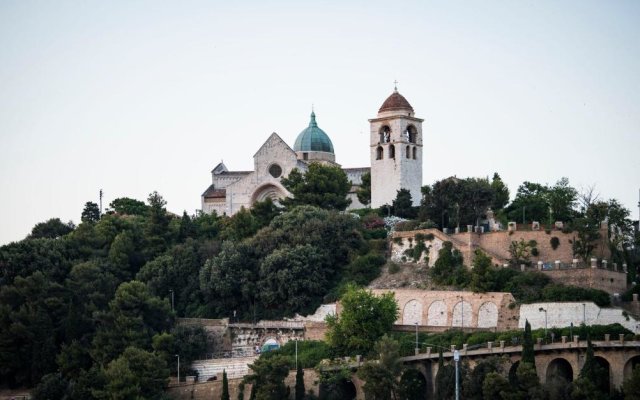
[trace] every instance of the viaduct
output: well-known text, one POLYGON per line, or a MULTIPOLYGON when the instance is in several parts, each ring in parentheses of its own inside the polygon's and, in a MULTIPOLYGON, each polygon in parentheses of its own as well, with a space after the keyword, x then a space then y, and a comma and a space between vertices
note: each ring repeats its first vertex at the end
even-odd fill
MULTIPOLYGON (((562 342, 549 344, 539 343, 535 345, 536 369, 542 384, 552 377, 561 377, 570 382, 577 379, 584 363, 587 345, 587 341, 578 341, 577 336, 573 342, 567 341, 564 337, 562 342)), ((621 387, 624 380, 631 375, 633 368, 640 364, 640 341, 625 341, 622 335, 614 341, 607 334, 604 341, 592 341, 595 358, 599 365, 607 371, 610 390, 621 387)), ((522 346, 505 346, 503 341, 496 347, 490 341, 485 348, 471 350, 467 350, 466 345, 460 351, 460 361, 469 363, 471 369, 479 362, 490 357, 497 356, 503 357, 510 372, 515 371, 521 358, 522 346)), ((438 371, 438 360, 439 354, 428 347, 426 352, 400 358, 407 368, 417 370, 426 388, 425 399, 432 399, 435 391, 435 378, 438 371)), ((365 399, 362 387, 365 383, 354 375, 351 384, 351 391, 355 399, 365 399)), ((454 347, 451 351, 444 353, 445 362, 452 362, 454 347)), ((350 365, 355 369, 363 363, 358 363, 350 365)))

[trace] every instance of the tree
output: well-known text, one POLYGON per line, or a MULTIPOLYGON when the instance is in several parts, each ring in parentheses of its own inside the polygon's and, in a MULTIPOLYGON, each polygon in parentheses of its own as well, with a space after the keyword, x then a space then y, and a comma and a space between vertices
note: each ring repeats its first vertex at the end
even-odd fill
POLYGON ((259 358, 252 364, 248 367, 253 371, 253 374, 245 376, 243 382, 253 384, 252 393, 256 400, 274 400, 285 399, 288 395, 288 391, 284 381, 289 372, 289 366, 287 358, 279 355, 268 358, 259 358))
POLYGON ((476 292, 485 292, 490 291, 493 281, 494 283, 492 262, 491 258, 484 253, 481 249, 477 249, 474 251, 473 268, 471 271, 471 289, 476 292))
POLYGON ((531 326, 527 319, 525 322, 525 328, 523 336, 522 356, 521 361, 523 363, 528 363, 532 365, 535 371, 535 359, 534 344, 531 331, 531 326))
POLYGON ((143 202, 138 200, 125 197, 121 197, 123 198, 118 198, 112 201, 109 205, 112 211, 118 214, 125 215, 136 215, 143 216, 147 214, 148 210, 148 206, 143 202))
POLYGON ((52 373, 44 376, 32 393, 32 399, 37 400, 63 399, 68 395, 69 383, 62 377, 60 373, 52 373))
POLYGON ((82 222, 95 222, 99 221, 100 217, 100 210, 97 204, 93 202, 86 202, 81 215, 82 222))
POLYGON ((268 198, 263 201, 255 202, 251 209, 251 214, 253 215, 256 225, 257 229, 267 226, 273 219, 281 213, 281 209, 273 202, 271 198, 268 198))
POLYGON ((230 400, 229 389, 228 380, 226 370, 223 369, 223 384, 222 389, 221 400, 230 400))
POLYGON ((148 213, 148 219, 146 227, 146 236, 147 244, 146 248, 148 257, 151 258, 163 252, 166 248, 167 243, 166 238, 168 232, 169 218, 165 208, 166 202, 158 192, 154 191, 149 195, 148 200, 149 205, 147 213, 148 213))
POLYGON ((362 175, 361 180, 361 184, 356 193, 358 199, 364 206, 369 205, 371 201, 371 172, 367 172, 362 175))
POLYGON ((413 207, 412 202, 411 193, 406 189, 401 189, 397 191, 397 195, 392 204, 393 214, 401 218, 407 218, 411 219, 416 217, 416 213, 413 207))
POLYGON ((327 254, 318 247, 307 244, 294 247, 285 247, 275 250, 265 257, 260 266, 260 278, 256 285, 260 288, 258 295, 262 305, 268 306, 267 317, 285 314, 291 314, 295 312, 305 315, 313 313, 326 293, 333 269, 327 254))
POLYGON ((340 315, 329 315, 326 320, 328 328, 327 337, 329 343, 339 354, 350 355, 363 355, 369 353, 377 340, 390 331, 398 316, 397 304, 392 293, 387 293, 380 296, 375 296, 371 292, 349 285, 340 300, 341 310, 340 315))
POLYGON ((434 266, 429 272, 435 283, 446 285, 454 285, 464 287, 470 279, 470 275, 468 270, 463 264, 463 259, 462 255, 457 249, 453 249, 453 244, 448 241, 443 243, 442 247, 438 252, 438 258, 434 264, 434 266))
POLYGON ((512 390, 507 379, 497 372, 489 372, 483 382, 482 387, 482 392, 484 399, 499 400, 504 400, 511 399, 510 395, 512 390))
POLYGON ((307 170, 303 175, 299 170, 294 168, 289 175, 281 180, 282 184, 293 196, 292 198, 286 198, 282 200, 282 204, 288 209, 303 204, 316 206, 324 209, 345 210, 351 201, 346 197, 351 188, 351 184, 343 170, 337 166, 324 165, 317 163, 310 163, 307 170))
POLYGON ((160 396, 168 382, 169 371, 164 360, 156 354, 134 347, 128 347, 120 356, 109 363, 106 367, 104 373, 106 384, 102 390, 97 390, 93 393, 97 399, 111 400, 116 399, 131 399, 156 398, 160 396))
POLYGON ((609 385, 607 373, 597 362, 594 355, 593 345, 588 334, 587 339, 587 346, 585 360, 579 375, 579 380, 593 384, 595 391, 597 391, 604 395, 609 393, 609 385))
POLYGON ((58 218, 52 218, 44 222, 38 223, 33 227, 30 235, 28 235, 27 239, 52 238, 52 239, 60 237, 66 235, 74 230, 75 227, 72 222, 64 223, 58 218))
POLYGON ((298 365, 296 373, 295 388, 295 400, 304 400, 305 392, 304 376, 304 372, 302 366, 298 365))
POLYGON ((455 388, 455 366, 448 364, 438 368, 435 379, 435 384, 436 388, 435 395, 435 399, 440 400, 449 400, 454 398, 455 388))
POLYGON ((132 281, 121 284, 118 288, 114 298, 110 303, 108 311, 98 314, 100 324, 93 341, 92 355, 99 363, 106 364, 115 358, 129 346, 134 346, 140 349, 151 349, 152 337, 156 334, 168 330, 172 322, 168 301, 152 296, 144 283, 137 281, 132 281))
POLYGON ((462 206, 465 210, 469 210, 472 212, 473 220, 472 219, 473 225, 478 226, 481 218, 485 215, 488 209, 494 203, 494 193, 490 184, 487 179, 477 178, 469 178, 463 181, 463 199, 462 206))
POLYGON ((471 400, 482 400, 486 397, 483 396, 483 384, 489 373, 496 372, 501 372, 501 365, 504 360, 497 357, 490 357, 492 358, 485 359, 476 364, 475 368, 471 372, 468 377, 464 382, 463 392, 465 393, 465 398, 471 400))
POLYGON ((397 398, 398 386, 398 378, 402 371, 402 364, 399 358, 399 344, 385 334, 374 346, 374 350, 378 357, 377 362, 371 361, 367 361, 358 371, 358 376, 366 382, 363 388, 367 399, 378 400, 384 400, 392 398, 397 398))
POLYGON ((570 186, 568 178, 563 177, 552 187, 548 188, 548 201, 551 215, 550 216, 550 222, 557 221, 571 221, 576 214, 575 209, 577 202, 578 194, 577 190, 570 186))
POLYGON ((624 396, 625 400, 640 400, 640 367, 635 367, 633 370, 632 375, 624 381, 623 386, 624 396))
POLYGON ((515 198, 511 204, 507 207, 506 211, 509 219, 513 221, 549 221, 549 205, 547 197, 548 190, 546 186, 536 183, 525 181, 518 189, 515 198))
POLYGON ((493 176, 491 183, 491 188, 493 192, 494 198, 491 207, 495 211, 500 211, 508 204, 509 200, 510 193, 508 187, 504 183, 498 173, 496 172, 493 176))

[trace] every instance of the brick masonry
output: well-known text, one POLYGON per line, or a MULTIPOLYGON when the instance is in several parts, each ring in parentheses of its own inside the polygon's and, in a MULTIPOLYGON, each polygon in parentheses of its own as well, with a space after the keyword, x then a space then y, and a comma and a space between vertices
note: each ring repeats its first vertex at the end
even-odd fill
POLYGON ((461 291, 432 291, 413 289, 398 289, 394 290, 382 289, 376 289, 371 291, 377 295, 389 292, 393 292, 398 303, 399 315, 396 325, 413 325, 417 322, 419 326, 481 328, 504 330, 516 329, 518 325, 519 310, 512 295, 508 293, 476 293, 461 291))

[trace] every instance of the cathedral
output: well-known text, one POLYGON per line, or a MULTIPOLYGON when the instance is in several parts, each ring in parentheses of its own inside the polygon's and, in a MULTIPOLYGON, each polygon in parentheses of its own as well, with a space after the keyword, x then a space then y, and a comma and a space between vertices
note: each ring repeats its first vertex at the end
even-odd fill
MULTIPOLYGON (((201 196, 202 211, 208 213, 215 211, 218 215, 232 215, 243 207, 249 209, 254 203, 269 198, 276 202, 280 199, 291 195, 279 181, 295 168, 303 172, 307 170, 309 164, 315 162, 338 166, 331 139, 318 125, 313 111, 308 126, 298 135, 292 149, 277 133, 272 133, 255 154, 253 171, 231 171, 221 162, 211 171, 212 183, 201 196)), ((400 189, 406 189, 410 191, 414 205, 418 205, 421 197, 422 175, 422 119, 415 117, 413 108, 403 95, 399 93, 396 87, 391 95, 384 101, 375 118, 369 119, 370 127, 370 166, 359 168, 342 168, 352 185, 348 195, 351 200, 350 209, 365 208, 363 204, 358 201, 356 193, 362 182, 362 176, 366 173, 371 172, 371 202, 368 206, 375 208, 392 203, 400 189)))

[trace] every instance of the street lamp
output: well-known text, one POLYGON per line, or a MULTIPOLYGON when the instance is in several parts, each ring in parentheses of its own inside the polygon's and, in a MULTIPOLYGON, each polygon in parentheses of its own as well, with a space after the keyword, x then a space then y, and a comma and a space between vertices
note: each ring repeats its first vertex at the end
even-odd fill
POLYGON ((545 341, 546 343, 547 331, 547 310, 541 307, 539 309, 540 312, 544 312, 545 314, 545 341))
POLYGON ((586 304, 584 303, 582 304, 583 308, 583 323, 586 327, 586 304))
POLYGON ((177 354, 174 356, 177 357, 177 379, 179 385, 180 383, 180 356, 177 354))
POLYGON ((173 313, 174 309, 174 291, 175 290, 171 289, 169 291, 171 295, 171 310, 173 313))
POLYGON ((454 350, 453 356, 455 363, 455 400, 459 400, 459 366, 460 354, 458 350, 454 350))
POLYGON ((415 325, 415 354, 417 355, 419 352, 418 333, 418 323, 416 320, 415 325))
POLYGON ((464 330, 464 302, 462 294, 455 297, 459 299, 460 299, 460 311, 461 325, 461 329, 464 330))

